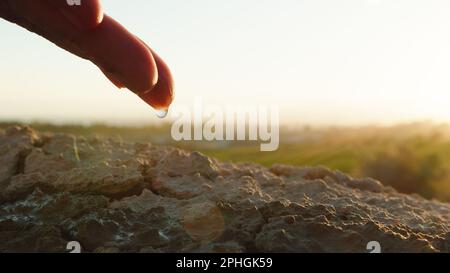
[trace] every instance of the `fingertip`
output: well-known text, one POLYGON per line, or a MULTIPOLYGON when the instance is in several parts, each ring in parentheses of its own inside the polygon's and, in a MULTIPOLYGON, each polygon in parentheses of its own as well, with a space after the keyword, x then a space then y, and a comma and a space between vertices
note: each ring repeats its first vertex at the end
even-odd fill
POLYGON ((173 96, 167 94, 172 94, 172 91, 168 85, 161 84, 157 84, 151 91, 139 96, 142 100, 155 109, 160 110, 165 110, 169 108, 173 101, 173 96))
POLYGON ((173 101, 174 97, 174 83, 172 75, 168 67, 162 60, 159 56, 153 53, 157 66, 159 76, 158 81, 155 87, 150 91, 140 95, 141 99, 154 108, 158 110, 165 110, 169 108, 173 101))
POLYGON ((158 110, 167 110, 172 103, 174 99, 175 86, 173 76, 169 67, 157 53, 153 50, 143 41, 139 39, 142 44, 150 51, 155 61, 157 69, 158 75, 158 81, 156 85, 153 89, 148 92, 139 95, 141 99, 154 108, 158 110))

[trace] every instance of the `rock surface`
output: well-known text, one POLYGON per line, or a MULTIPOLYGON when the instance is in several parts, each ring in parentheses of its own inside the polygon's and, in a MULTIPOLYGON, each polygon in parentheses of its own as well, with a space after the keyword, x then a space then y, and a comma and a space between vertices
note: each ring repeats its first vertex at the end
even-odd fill
POLYGON ((68 252, 65 247, 69 241, 79 241, 84 252, 328 252, 368 252, 366 247, 369 241, 379 241, 382 252, 450 252, 450 204, 429 201, 417 196, 401 194, 373 179, 354 179, 342 173, 319 167, 305 168, 277 165, 269 169, 258 165, 221 163, 195 152, 191 153, 173 148, 155 147, 148 144, 123 143, 115 140, 86 139, 73 136, 43 134, 26 127, 13 127, 0 132, 0 252, 68 252))

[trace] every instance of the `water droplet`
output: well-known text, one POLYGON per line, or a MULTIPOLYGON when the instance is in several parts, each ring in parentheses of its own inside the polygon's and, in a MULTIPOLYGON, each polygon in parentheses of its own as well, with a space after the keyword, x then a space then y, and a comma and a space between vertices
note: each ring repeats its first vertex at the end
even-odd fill
POLYGON ((160 110, 156 110, 156 114, 158 118, 162 118, 161 119, 166 117, 168 114, 168 109, 162 109, 160 110))

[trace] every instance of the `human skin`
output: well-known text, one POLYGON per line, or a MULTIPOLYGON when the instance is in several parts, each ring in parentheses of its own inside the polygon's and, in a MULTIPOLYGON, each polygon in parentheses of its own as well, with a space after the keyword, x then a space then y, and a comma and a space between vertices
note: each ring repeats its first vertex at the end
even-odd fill
POLYGON ((129 32, 121 25, 103 12, 100 0, 81 0, 81 5, 69 5, 67 0, 0 0, 0 17, 18 25, 45 38, 60 47, 77 56, 90 61, 96 65, 114 85, 120 88, 127 88, 132 91, 157 110, 168 109, 173 99, 174 83, 170 70, 161 58, 144 42, 129 32))

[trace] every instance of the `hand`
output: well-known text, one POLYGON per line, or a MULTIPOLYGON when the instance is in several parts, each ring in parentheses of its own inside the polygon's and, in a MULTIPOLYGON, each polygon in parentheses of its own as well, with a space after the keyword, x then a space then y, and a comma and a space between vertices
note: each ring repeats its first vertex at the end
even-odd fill
POLYGON ((119 88, 126 87, 138 95, 145 101, 156 109, 167 109, 173 99, 173 92, 174 86, 172 76, 169 69, 159 56, 152 51, 144 42, 129 32, 117 22, 103 13, 100 0, 80 0, 81 5, 68 5, 73 0, 0 0, 0 17, 5 19, 38 34, 62 48, 82 58, 89 60, 99 67, 109 80, 119 88))

